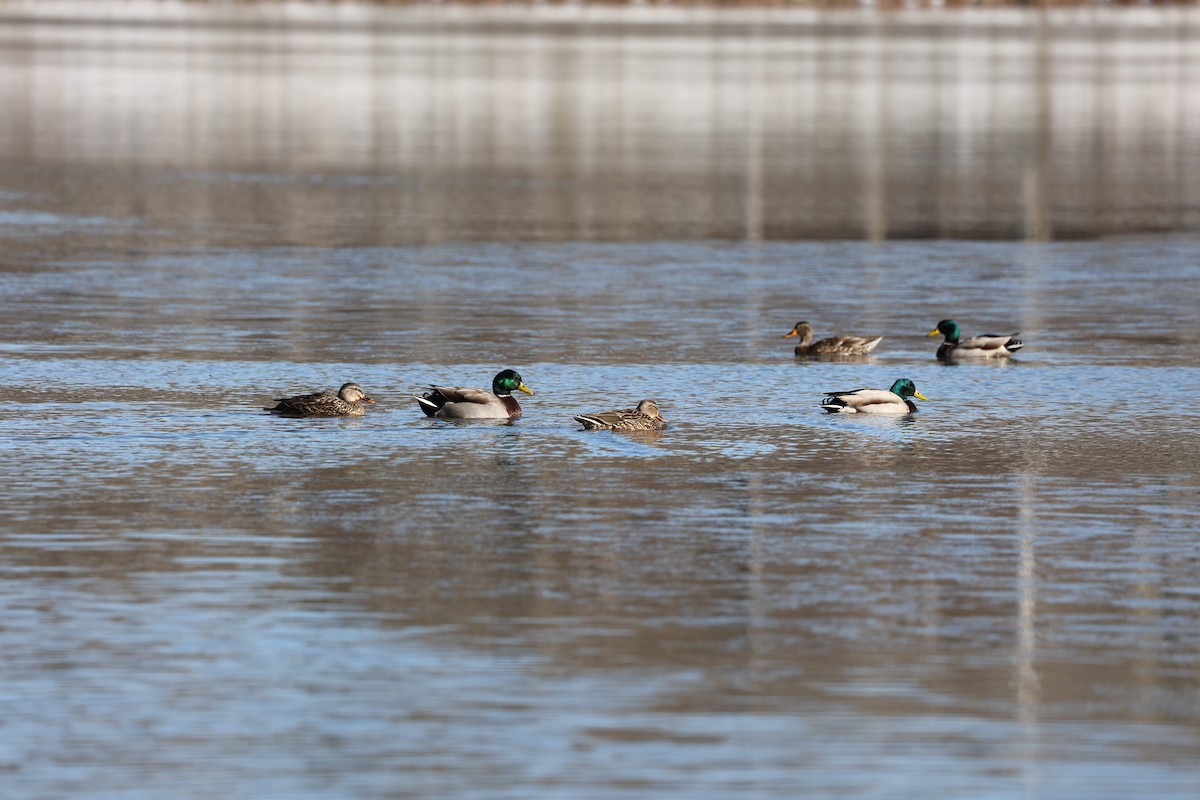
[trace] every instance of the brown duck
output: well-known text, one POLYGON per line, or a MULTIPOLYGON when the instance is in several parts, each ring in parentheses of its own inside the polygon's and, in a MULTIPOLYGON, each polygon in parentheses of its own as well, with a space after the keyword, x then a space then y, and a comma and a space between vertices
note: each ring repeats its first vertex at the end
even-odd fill
POLYGON ((650 399, 642 399, 636 408, 605 411, 591 414, 576 415, 574 419, 579 422, 588 430, 604 430, 637 431, 660 430, 668 426, 661 414, 655 401, 650 399))
POLYGON ((282 416, 299 417, 354 417, 363 416, 365 412, 365 404, 374 404, 374 400, 366 396, 364 390, 356 383, 350 382, 343 385, 336 396, 327 392, 306 394, 285 398, 275 399, 277 405, 263 409, 282 416))
POLYGON ((858 336, 833 336, 813 343, 814 329, 806 320, 797 323, 789 333, 785 334, 784 338, 800 337, 794 350, 796 356, 866 356, 882 341, 883 336, 871 338, 858 336))

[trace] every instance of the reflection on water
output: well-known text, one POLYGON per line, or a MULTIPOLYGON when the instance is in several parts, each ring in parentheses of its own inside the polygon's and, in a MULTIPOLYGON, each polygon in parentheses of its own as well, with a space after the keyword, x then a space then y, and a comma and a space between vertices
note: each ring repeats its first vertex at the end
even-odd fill
POLYGON ((1200 223, 1200 60, 1195 9, 1150 9, 1118 15, 1094 10, 1045 15, 1017 12, 869 15, 814 11, 761 17, 661 11, 547 11, 540 15, 364 7, 313 19, 289 6, 151 11, 135 4, 125 13, 139 24, 96 25, 86 7, 51 24, 28 24, 29 9, 5 7, 0 91, 8 122, 0 132, 0 159, 9 164, 4 188, 49 209, 155 222, 183 238, 223 236, 300 244, 391 244, 450 240, 707 238, 790 239, 975 238, 1072 238, 1114 233, 1195 229, 1200 223))
POLYGON ((1195 226, 1196 112, 1190 11, 1118 17, 786 15, 770 27, 735 14, 721 24, 535 25, 452 11, 222 9, 161 5, 192 24, 17 23, 25 7, 2 7, 0 93, 14 123, 0 128, 0 679, 0 773, 6 797, 728 797, 865 796, 1194 797, 1200 759, 1199 543, 1200 245, 1184 235, 1085 242, 768 242, 757 239, 951 234, 1015 239, 1195 226), (430 382, 485 385, 500 367, 516 367, 536 390, 516 424, 453 424, 424 417, 410 396, 430 382), (1019 329, 1028 346, 1007 365, 940 365, 925 331, 951 315, 969 332, 1019 329), (913 418, 827 416, 817 405, 829 389, 887 385, 909 376, 930 399, 913 418), (269 398, 338 386, 354 379, 378 401, 362 419, 285 420, 261 412, 269 398), (797 360, 782 332, 803 317, 823 332, 884 334, 871 357, 850 362, 797 360), (671 427, 650 437, 578 430, 572 415, 655 397, 671 427), (206 14, 234 15, 227 25, 193 25, 206 14))

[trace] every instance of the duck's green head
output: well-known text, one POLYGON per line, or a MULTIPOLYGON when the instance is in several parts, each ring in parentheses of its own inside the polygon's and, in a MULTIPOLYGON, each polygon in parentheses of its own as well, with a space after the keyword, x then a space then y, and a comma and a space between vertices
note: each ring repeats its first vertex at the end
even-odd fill
POLYGON ((940 321, 935 329, 929 332, 926 336, 934 336, 940 333, 949 341, 957 341, 960 337, 959 326, 954 320, 946 319, 940 321))
POLYGON ((497 395, 510 395, 515 391, 520 391, 531 395, 535 393, 524 384, 522 378, 515 370, 509 369, 505 369, 496 375, 492 384, 492 392, 497 395))
POLYGON ((910 397, 914 397, 924 400, 928 400, 928 398, 921 394, 910 379, 904 378, 895 381, 891 387, 890 391, 902 398, 906 399, 910 397))

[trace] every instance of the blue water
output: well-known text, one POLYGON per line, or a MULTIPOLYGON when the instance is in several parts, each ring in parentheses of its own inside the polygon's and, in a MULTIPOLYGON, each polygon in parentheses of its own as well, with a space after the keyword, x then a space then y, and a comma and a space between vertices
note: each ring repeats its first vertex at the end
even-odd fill
POLYGON ((905 796, 913 792, 1060 797, 1189 796, 1195 786, 1197 489, 1196 351, 1175 276, 1194 270, 1200 250, 1187 241, 1159 241, 1138 278, 1113 266, 1144 244, 681 244, 470 246, 383 250, 198 251, 6 275, 6 320, 59 291, 49 313, 6 342, 0 438, 4 669, 7 700, 1 756, 15 795, 162 796, 725 796, 734 791, 905 796), (515 366, 535 391, 516 424, 455 424, 424 418, 409 396, 429 382, 486 384, 499 366, 515 366), (1020 328, 1028 347, 1007 365, 939 365, 926 332, 948 307, 965 324, 1020 328), (260 411, 272 397, 354 379, 379 401, 361 420, 282 420, 260 411), (886 338, 873 358, 847 363, 797 361, 783 335, 797 316, 886 338), (912 418, 828 416, 817 406, 824 391, 885 384, 910 376, 929 399, 912 418), (572 414, 634 404, 656 398, 672 427, 647 437, 579 431, 572 414), (918 301, 914 287, 936 260, 965 265, 935 300, 918 301), (1097 328, 1087 310, 1101 306, 1112 336, 1071 335, 1097 328), (1052 291, 1070 274, 1084 310, 1052 291), (979 276, 996 287, 984 307, 967 279, 979 276), (613 288, 649 272, 630 297, 613 288), (470 360, 438 361, 448 351, 471 352, 470 360), (321 279, 284 280, 301 267, 321 279), (106 287, 99 304, 83 287, 106 287))
POLYGON ((413 31, 356 7, 259 9, 166 8, 195 22, 96 20, 94 9, 51 21, 0 15, 0 94, 13 124, 0 134, 0 795, 6 798, 588 798, 867 797, 1194 798, 1200 781, 1200 419, 1200 240, 1196 239, 1189 28, 1173 16, 1036 16, 890 17, 800 16, 768 35, 734 15, 725 26, 522 28, 500 12, 471 27, 452 11, 412 10, 413 31), (425 418, 410 396, 431 383, 485 386, 500 368, 515 367, 534 391, 516 422, 454 423, 425 418), (950 316, 969 334, 1019 332, 1027 345, 1010 363, 943 365, 926 332, 950 316), (928 399, 901 419, 826 415, 818 405, 827 391, 889 384, 908 376, 928 399), (361 419, 283 420, 261 410, 280 395, 335 388, 354 379, 378 402, 361 419), (828 334, 884 335, 872 357, 844 362, 796 360, 785 334, 801 318, 828 334), (582 431, 572 415, 632 405, 653 397, 671 427, 639 436, 582 431))

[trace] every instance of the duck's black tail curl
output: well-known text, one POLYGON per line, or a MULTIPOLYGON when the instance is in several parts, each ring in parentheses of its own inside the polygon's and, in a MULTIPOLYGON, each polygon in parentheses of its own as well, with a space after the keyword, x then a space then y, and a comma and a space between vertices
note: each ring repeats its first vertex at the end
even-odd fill
POLYGON ((828 396, 822 400, 821 405, 822 408, 831 413, 836 413, 847 407, 848 404, 843 400, 834 396, 828 396))
POLYGON ((418 403, 422 411, 429 417, 433 417, 447 401, 437 391, 431 391, 421 395, 413 395, 413 397, 418 403))

